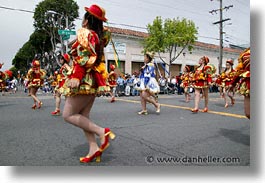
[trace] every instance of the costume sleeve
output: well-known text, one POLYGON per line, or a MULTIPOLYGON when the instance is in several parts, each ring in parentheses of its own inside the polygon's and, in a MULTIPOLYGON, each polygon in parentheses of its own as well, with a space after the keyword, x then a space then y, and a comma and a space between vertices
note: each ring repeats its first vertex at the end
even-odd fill
POLYGON ((46 70, 42 69, 40 69, 41 79, 45 79, 46 75, 46 70))
POLYGON ((77 51, 77 57, 75 57, 75 60, 79 65, 84 66, 88 68, 92 66, 94 66, 93 65, 97 58, 96 49, 96 45, 99 44, 99 39, 96 33, 84 28, 82 28, 78 30, 77 37, 78 45, 76 49, 77 51))
POLYGON ((208 83, 212 83, 212 76, 213 75, 209 74, 207 76, 207 81, 208 83))
POLYGON ((96 51, 95 52, 96 46, 99 42, 99 39, 96 33, 85 28, 82 28, 78 30, 77 35, 77 40, 74 44, 71 49, 72 55, 74 58, 74 62, 70 78, 75 78, 80 80, 80 82, 85 75, 87 69, 92 68, 92 67, 95 62, 97 58, 96 51))
POLYGON ((207 65, 204 67, 204 70, 207 82, 210 83, 212 82, 212 74, 213 72, 211 67, 207 65))
POLYGON ((33 74, 33 70, 31 69, 30 69, 27 74, 26 77, 27 79, 32 80, 33 79, 33 75, 31 74, 33 74))

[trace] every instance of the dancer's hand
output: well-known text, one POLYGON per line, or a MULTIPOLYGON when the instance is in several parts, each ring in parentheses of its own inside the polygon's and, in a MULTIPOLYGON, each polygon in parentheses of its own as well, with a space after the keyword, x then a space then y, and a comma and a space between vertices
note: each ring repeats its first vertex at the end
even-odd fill
POLYGON ((68 83, 68 87, 72 88, 76 88, 79 87, 80 81, 80 80, 76 78, 71 78, 73 79, 70 79, 68 83))

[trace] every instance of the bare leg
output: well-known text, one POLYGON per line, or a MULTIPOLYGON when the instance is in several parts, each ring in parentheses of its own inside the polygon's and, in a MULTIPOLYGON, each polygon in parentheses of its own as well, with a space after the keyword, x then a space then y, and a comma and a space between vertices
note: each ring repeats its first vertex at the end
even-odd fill
POLYGON ((244 104, 245 114, 248 119, 250 119, 250 96, 245 96, 244 99, 244 104))
POLYGON ((201 89, 197 88, 195 88, 195 105, 194 109, 197 109, 195 110, 199 109, 200 95, 200 93, 201 89))
POLYGON ((57 92, 56 91, 55 100, 56 100, 55 103, 56 101, 55 111, 58 110, 60 110, 61 96, 61 94, 57 92))
POLYGON ((188 89, 188 87, 185 87, 184 89, 185 97, 185 101, 188 102, 189 102, 190 98, 188 97, 190 97, 188 89))
POLYGON ((209 109, 208 108, 208 103, 209 99, 208 95, 209 89, 207 88, 202 89, 204 90, 205 102, 205 108, 209 109))
MULTIPOLYGON (((153 97, 149 97, 152 96, 149 92, 145 91, 143 91, 142 94, 142 98, 146 101, 150 103, 153 104, 157 109, 159 107, 159 103, 156 102, 153 97)), ((145 106, 146 104, 146 103, 145 101, 145 106)))
POLYGON ((224 93, 223 88, 220 84, 219 89, 220 97, 223 98, 224 97, 224 93))
POLYGON ((83 111, 87 111, 87 106, 92 105, 93 105, 94 100, 95 96, 91 95, 76 95, 78 96, 68 97, 67 96, 66 100, 64 108, 63 115, 64 120, 88 132, 94 133, 99 136, 103 136, 104 134, 104 128, 98 126, 91 121, 88 117, 83 115, 82 113, 83 111))
MULTIPOLYGON (((94 154, 99 148, 97 143, 96 140, 95 134, 85 130, 83 130, 87 139, 87 140, 89 144, 89 152, 87 156, 94 154)), ((85 109, 81 111, 81 113, 82 115, 87 117, 89 120, 90 116, 90 112, 93 105, 94 103, 95 97, 96 96, 92 97, 90 102, 88 104, 85 109)), ((102 143, 104 143, 103 141, 102 143)))
POLYGON ((225 108, 229 107, 228 106, 227 96, 226 98, 227 94, 227 91, 225 87, 223 90, 223 95, 222 95, 224 99, 225 104, 225 108))
POLYGON ((115 100, 115 91, 114 87, 111 87, 110 96, 111 94, 111 101, 109 102, 114 102, 115 100))
POLYGON ((143 95, 145 91, 141 91, 140 94, 141 101, 142 111, 146 111, 146 100, 145 100, 143 95))
POLYGON ((227 94, 231 100, 231 104, 234 105, 235 101, 234 97, 234 93, 233 89, 229 89, 227 94))
POLYGON ((35 102, 40 103, 40 101, 37 97, 36 95, 38 88, 35 87, 31 87, 29 91, 30 95, 33 99, 34 101, 34 105, 37 103, 35 102))

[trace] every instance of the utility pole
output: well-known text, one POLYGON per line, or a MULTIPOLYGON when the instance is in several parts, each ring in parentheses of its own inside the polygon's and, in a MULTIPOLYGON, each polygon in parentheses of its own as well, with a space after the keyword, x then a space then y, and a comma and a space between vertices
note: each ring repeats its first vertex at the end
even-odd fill
POLYGON ((230 20, 231 20, 230 18, 224 19, 223 18, 223 10, 227 10, 232 7, 233 7, 233 5, 225 6, 223 9, 223 0, 219 0, 220 2, 220 4, 219 9, 216 9, 208 12, 212 14, 214 13, 218 13, 216 12, 219 11, 220 18, 219 21, 212 23, 215 24, 219 24, 219 42, 220 40, 219 49, 219 64, 218 71, 219 69, 219 73, 220 75, 222 71, 222 67, 223 51, 223 32, 224 34, 223 29, 223 22, 230 20))

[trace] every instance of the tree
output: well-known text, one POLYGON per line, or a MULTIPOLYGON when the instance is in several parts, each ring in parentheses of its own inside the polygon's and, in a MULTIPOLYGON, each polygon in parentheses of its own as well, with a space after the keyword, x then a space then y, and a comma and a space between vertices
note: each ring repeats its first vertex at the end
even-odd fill
POLYGON ((46 31, 40 30, 35 30, 31 35, 29 41, 29 42, 35 49, 37 53, 45 53, 43 52, 48 51, 52 49, 51 43, 50 41, 50 37, 44 32, 46 31))
POLYGON ((12 64, 18 69, 22 71, 24 74, 28 70, 29 64, 33 59, 35 54, 36 54, 35 48, 31 45, 29 41, 22 46, 16 54, 13 60, 12 59, 12 64))
POLYGON ((50 43, 48 35, 44 33, 44 32, 40 30, 35 30, 31 35, 29 39, 19 50, 16 54, 14 59, 12 60, 12 64, 18 69, 22 71, 22 73, 24 73, 29 69, 29 65, 32 61, 34 58, 36 54, 41 53, 41 54, 45 53, 45 50, 51 50, 51 43, 50 43))
POLYGON ((34 18, 34 23, 35 31, 31 35, 29 39, 17 53, 12 62, 14 66, 20 70, 25 71, 28 69, 29 65, 37 54, 41 55, 41 59, 43 66, 47 67, 52 72, 57 60, 56 49, 56 44, 61 43, 63 44, 58 33, 58 29, 65 29, 67 28, 72 29, 75 25, 73 24, 74 20, 78 17, 78 10, 79 8, 75 0, 44 0, 36 6, 33 18, 34 18))
POLYGON ((184 18, 180 20, 179 18, 175 19, 166 19, 163 23, 163 20, 158 16, 153 22, 153 24, 148 24, 147 28, 149 35, 144 41, 144 51, 152 51, 157 52, 161 60, 165 63, 168 63, 159 55, 162 53, 169 53, 170 60, 168 65, 171 65, 186 48, 190 51, 193 49, 193 45, 197 39, 197 29, 193 21, 184 18))
POLYGON ((38 30, 42 30, 44 31, 49 35, 52 46, 52 50, 55 51, 57 43, 61 43, 63 47, 63 45, 62 41, 59 35, 58 34, 58 30, 61 29, 70 29, 74 28, 75 25, 73 24, 74 20, 78 17, 78 10, 79 8, 77 4, 74 0, 45 0, 41 2, 40 2, 35 9, 34 17, 34 27, 38 30))

